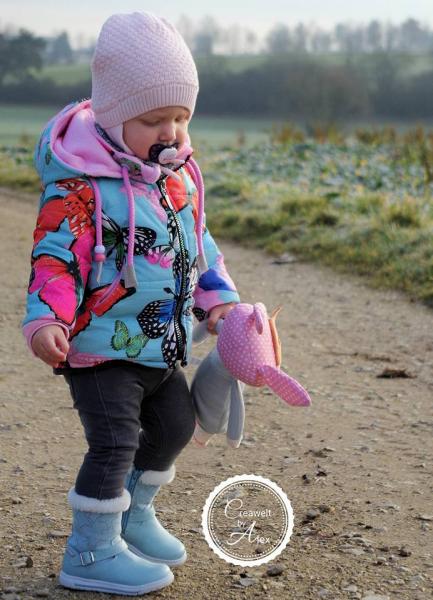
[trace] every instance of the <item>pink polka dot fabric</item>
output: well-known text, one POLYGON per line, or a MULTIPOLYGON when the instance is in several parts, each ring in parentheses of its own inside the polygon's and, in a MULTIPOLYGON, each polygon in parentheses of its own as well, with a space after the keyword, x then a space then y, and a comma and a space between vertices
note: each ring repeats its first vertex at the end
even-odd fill
POLYGON ((269 319, 266 308, 263 303, 250 304, 238 303, 226 316, 217 341, 217 350, 224 365, 234 377, 252 386, 259 387, 267 385, 286 402, 291 405, 307 406, 311 404, 311 400, 305 389, 294 379, 285 374, 277 366, 269 319))
POLYGON ((311 404, 311 400, 306 390, 294 379, 289 376, 279 369, 264 365, 266 366, 259 367, 259 372, 263 377, 270 388, 289 405, 296 406, 308 406, 311 404))

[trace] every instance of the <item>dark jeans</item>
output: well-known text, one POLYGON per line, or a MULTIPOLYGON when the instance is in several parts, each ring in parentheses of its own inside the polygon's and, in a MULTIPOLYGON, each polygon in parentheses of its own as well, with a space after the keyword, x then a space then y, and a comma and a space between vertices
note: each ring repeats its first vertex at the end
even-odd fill
POLYGON ((77 494, 100 499, 116 498, 122 494, 127 471, 133 462, 137 469, 162 471, 168 469, 192 437, 195 424, 195 414, 191 397, 183 370, 178 366, 174 369, 154 368, 119 360, 111 361, 92 367, 73 369, 64 374, 70 388, 75 407, 78 411, 89 447, 77 477, 75 487, 77 494))

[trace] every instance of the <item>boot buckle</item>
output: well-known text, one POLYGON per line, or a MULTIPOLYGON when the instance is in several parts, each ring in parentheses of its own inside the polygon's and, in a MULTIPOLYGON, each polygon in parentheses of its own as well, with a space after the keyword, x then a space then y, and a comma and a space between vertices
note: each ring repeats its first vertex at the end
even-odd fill
POLYGON ((95 560, 93 552, 90 551, 79 553, 81 565, 83 566, 87 566, 95 562, 95 560))

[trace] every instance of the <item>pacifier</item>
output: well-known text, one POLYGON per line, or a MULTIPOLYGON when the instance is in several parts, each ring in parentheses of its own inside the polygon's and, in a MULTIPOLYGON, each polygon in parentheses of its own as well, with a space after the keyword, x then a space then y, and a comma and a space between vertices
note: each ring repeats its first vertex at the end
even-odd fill
POLYGON ((192 150, 188 145, 184 144, 180 150, 179 147, 179 143, 175 142, 174 144, 168 146, 160 143, 154 144, 149 148, 149 161, 160 165, 161 172, 179 179, 179 176, 172 169, 178 168, 184 164, 186 156, 192 152, 192 150))
POLYGON ((176 160, 177 152, 179 145, 177 142, 169 146, 159 143, 153 144, 149 149, 149 161, 163 165, 171 165, 175 166, 176 162, 182 162, 176 160))

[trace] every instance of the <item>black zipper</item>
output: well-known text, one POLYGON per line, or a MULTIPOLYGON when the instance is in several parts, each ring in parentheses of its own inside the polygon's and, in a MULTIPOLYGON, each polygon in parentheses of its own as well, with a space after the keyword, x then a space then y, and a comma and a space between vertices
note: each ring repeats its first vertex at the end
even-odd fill
POLYGON ((181 366, 184 366, 188 363, 183 359, 184 347, 179 323, 180 319, 180 314, 182 310, 184 301, 186 294, 186 261, 185 244, 179 219, 166 191, 166 184, 165 179, 161 179, 157 183, 159 189, 172 214, 176 227, 179 240, 181 259, 181 289, 179 299, 176 304, 174 319, 174 326, 176 334, 176 343, 178 351, 177 356, 181 361, 181 366))

